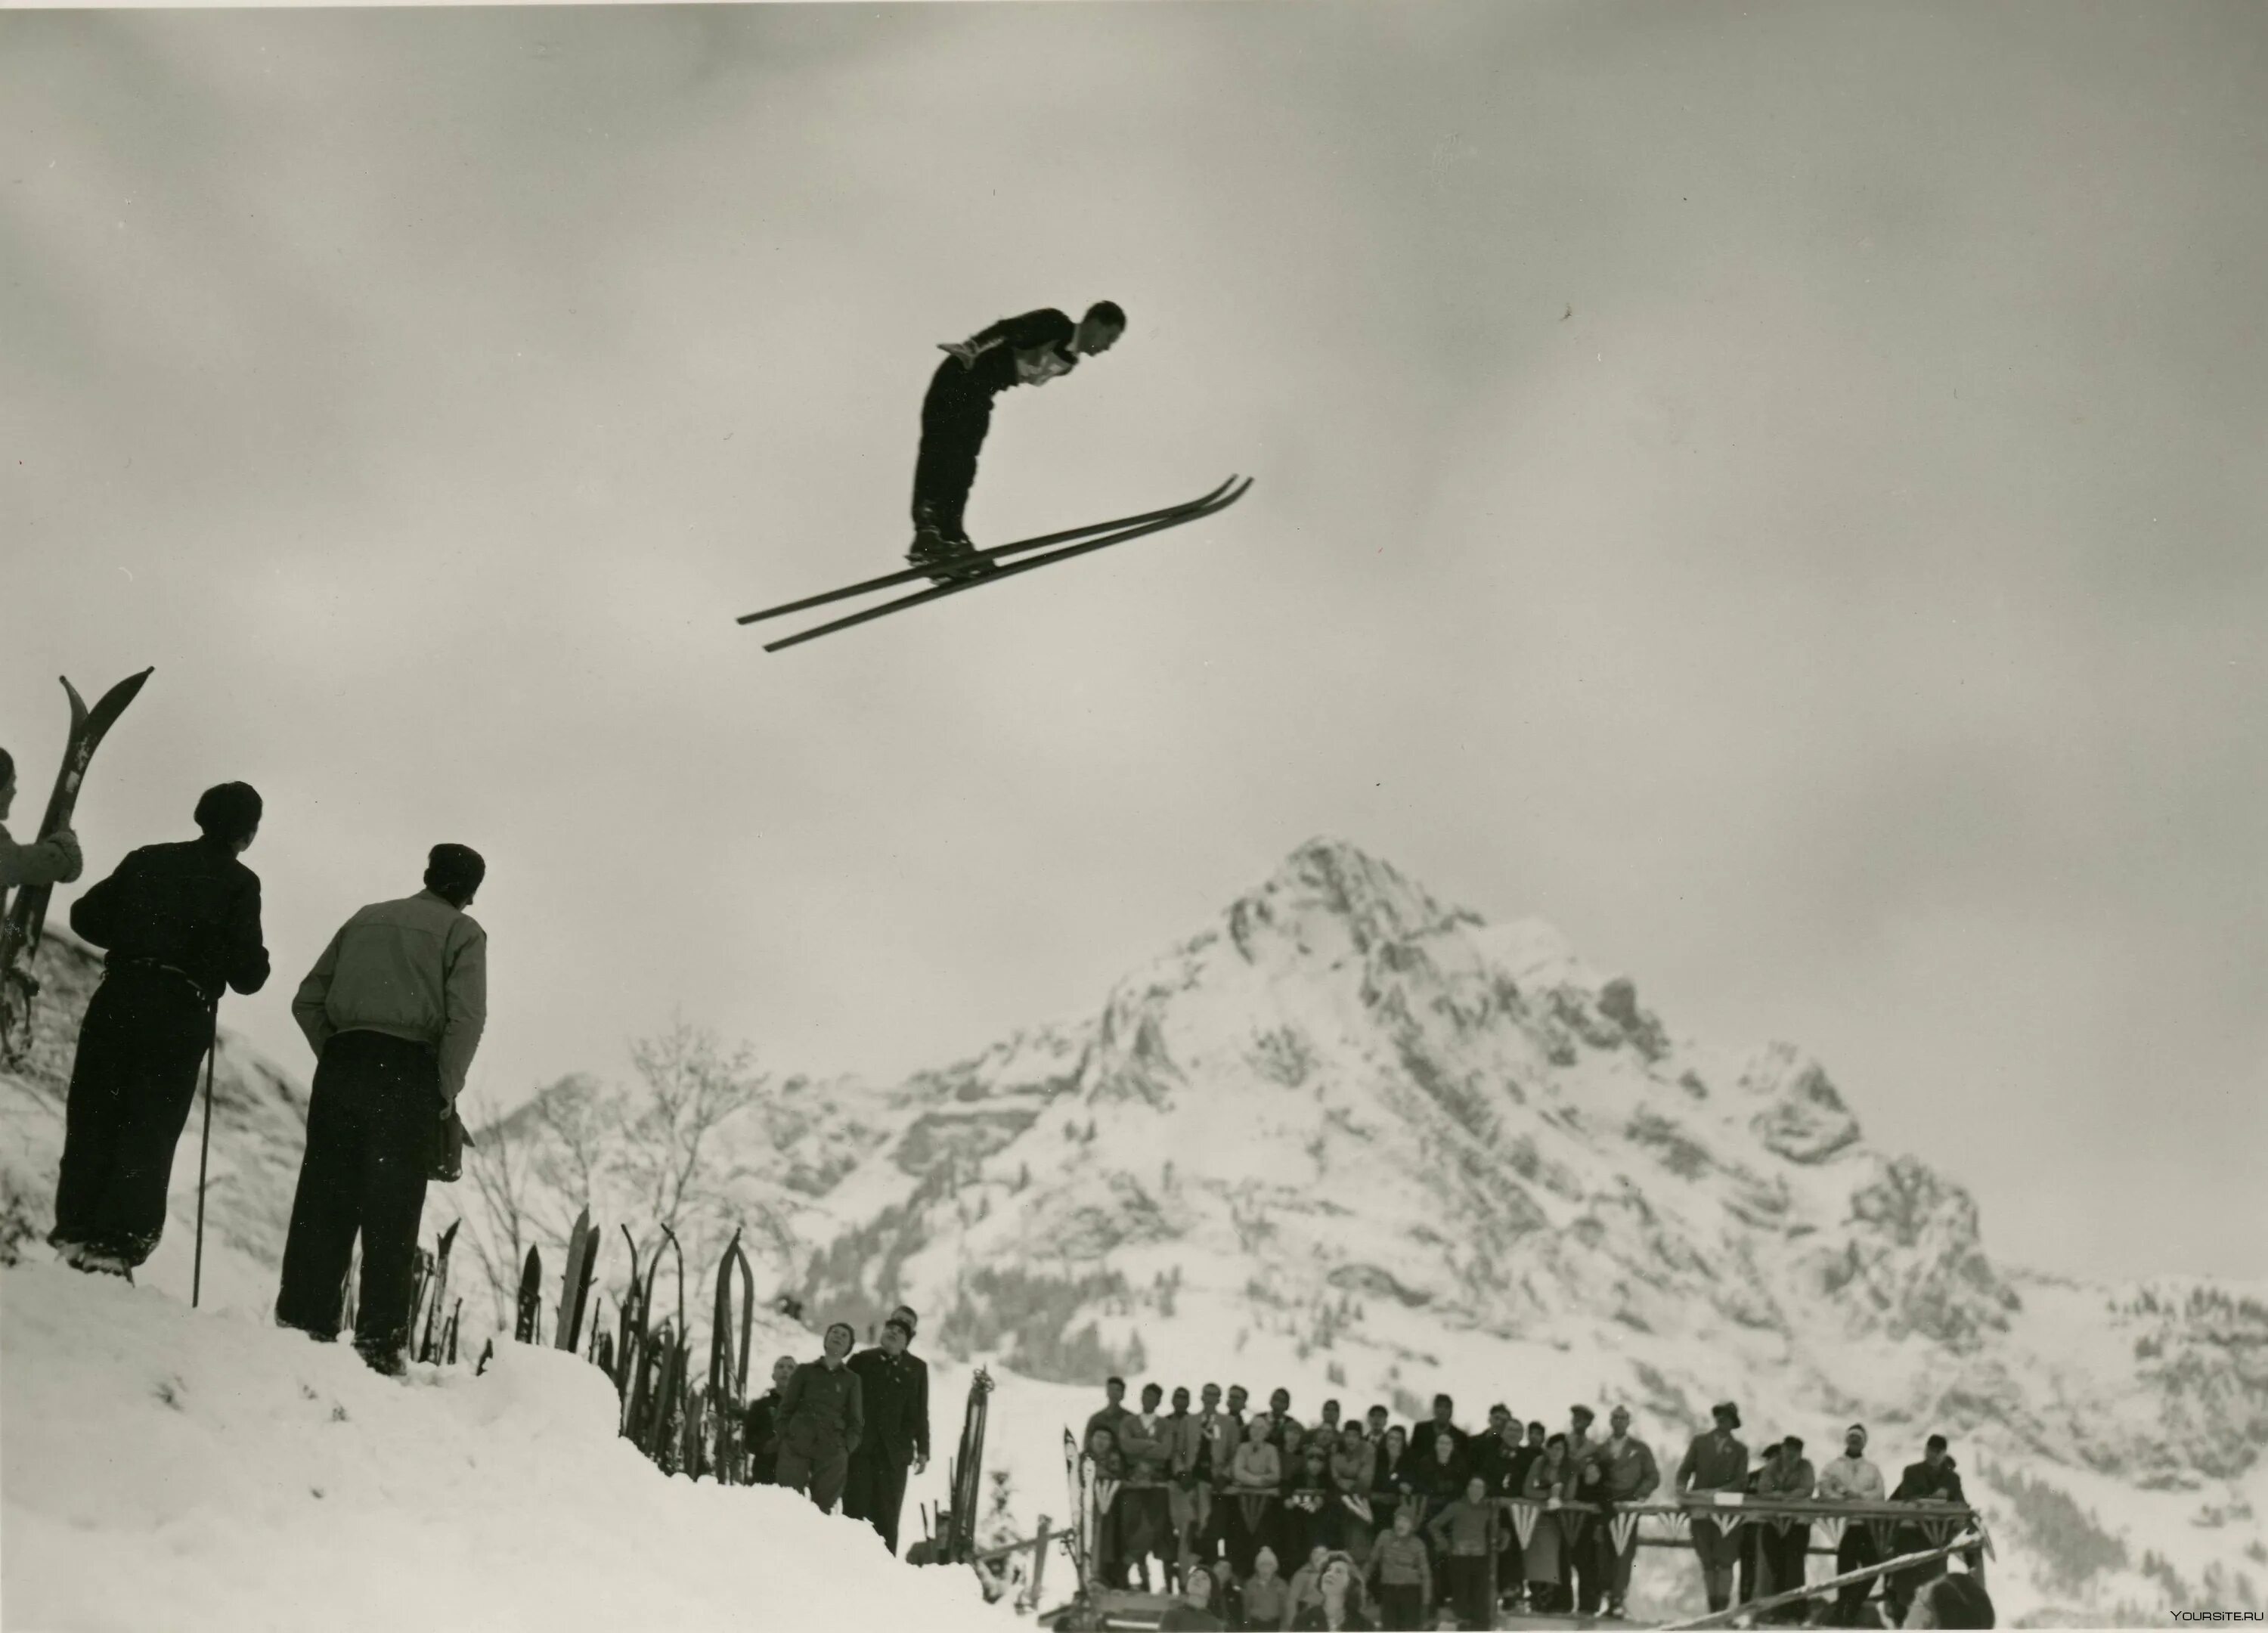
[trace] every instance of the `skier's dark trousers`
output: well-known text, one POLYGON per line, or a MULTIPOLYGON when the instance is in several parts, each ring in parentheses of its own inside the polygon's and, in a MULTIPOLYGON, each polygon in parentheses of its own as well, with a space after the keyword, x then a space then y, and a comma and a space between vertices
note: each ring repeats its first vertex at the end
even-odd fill
POLYGON ((1041 385, 1074 368, 1081 356, 1107 350, 1124 331, 1125 315, 1114 302, 1098 302, 1076 323, 1062 312, 1049 307, 1001 320, 961 343, 944 348, 951 354, 936 370, 922 405, 922 433, 913 482, 912 513, 917 539, 910 555, 917 564, 946 559, 969 549, 963 517, 998 394, 1020 385, 1041 385))
POLYGON ((400 1372, 409 1336, 412 1280, 423 1199, 446 1122, 462 1088, 485 1022, 485 934, 466 911, 484 877, 484 862, 466 846, 434 846, 419 894, 363 908, 337 932, 294 997, 293 1014, 320 1059, 311 1091, 306 1147, 284 1251, 276 1319, 328 1342, 337 1335, 352 1248, 359 1234, 363 1255, 353 1339, 364 1361, 381 1372, 400 1372))
POLYGON ((262 805, 248 784, 229 783, 207 791, 195 807, 198 840, 138 848, 72 905, 70 923, 82 939, 107 951, 105 977, 87 1006, 74 1060, 51 1242, 79 1269, 125 1275, 148 1258, 162 1237, 174 1151, 195 1099, 198 1070, 214 1040, 216 1007, 225 987, 247 995, 260 990, 270 972, 261 931, 260 880, 238 858, 257 833, 262 805))
POLYGON ((895 1318, 884 1326, 880 1345, 852 1356, 848 1364, 861 1382, 865 1433, 850 1460, 843 1500, 844 1513, 871 1522, 893 1556, 898 1552, 899 1523, 909 1467, 917 1457, 925 1464, 929 1453, 926 1368, 906 1351, 914 1334, 906 1323, 895 1318))
POLYGON ((831 1510, 843 1492, 850 1459, 862 1441, 864 1430, 862 1379, 846 1363, 856 1333, 847 1323, 836 1323, 826 1330, 822 1359, 798 1365, 782 1393, 778 1411, 781 1442, 777 1482, 807 1494, 820 1510, 831 1510))

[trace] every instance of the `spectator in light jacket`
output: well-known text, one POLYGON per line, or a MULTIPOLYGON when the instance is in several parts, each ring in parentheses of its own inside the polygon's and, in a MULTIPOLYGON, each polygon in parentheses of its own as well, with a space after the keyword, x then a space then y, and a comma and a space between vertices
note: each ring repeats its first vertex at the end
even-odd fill
MULTIPOLYGON (((1822 1470, 1815 1493, 1821 1501, 1853 1504, 1881 1504, 1887 1499, 1886 1487, 1880 1469, 1864 1456, 1868 1439, 1865 1425, 1853 1423, 1846 1431, 1843 1456, 1829 1462, 1822 1470)), ((1872 1526, 1856 1522, 1846 1524, 1837 1552, 1836 1574, 1844 1575, 1877 1563, 1880 1557, 1872 1526)), ((1834 1625, 1855 1627, 1859 1610, 1872 1588, 1871 1581, 1860 1581, 1838 1588, 1833 1613, 1834 1625)))
MULTIPOLYGON (((1643 1503, 1658 1489, 1660 1476, 1653 1454, 1647 1445, 1630 1434, 1631 1415, 1626 1408, 1616 1406, 1609 1415, 1610 1436, 1594 1448, 1592 1461, 1599 1475, 1594 1489, 1594 1499, 1611 1504, 1643 1503)), ((1594 1522, 1602 1559, 1607 1566, 1608 1615, 1622 1616, 1638 1543, 1634 1527, 1626 1547, 1616 1548, 1610 1524, 1594 1522)))
POLYGON ((467 912, 485 877, 484 860, 467 846, 433 846, 418 894, 363 908, 335 935, 294 996, 292 1014, 319 1058, 307 1115, 306 1142, 282 1263, 276 1320, 328 1342, 338 1331, 344 1278, 357 1236, 362 1239, 362 1270, 355 1326, 357 1348, 375 1370, 398 1373, 409 1335, 413 1269, 427 1181, 484 1029, 486 1012, 486 933, 467 912))

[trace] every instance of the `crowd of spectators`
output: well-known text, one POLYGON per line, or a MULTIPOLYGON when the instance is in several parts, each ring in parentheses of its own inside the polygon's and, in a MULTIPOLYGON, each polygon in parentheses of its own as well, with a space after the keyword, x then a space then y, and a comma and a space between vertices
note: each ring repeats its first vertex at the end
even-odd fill
MULTIPOLYGON (((1733 1526, 1712 1493, 1740 1493, 1743 1503, 1962 1504, 1963 1494, 1943 1436, 1933 1436, 1893 1490, 1867 1456, 1864 1426, 1845 1431, 1843 1455, 1815 1469, 1799 1436, 1785 1436, 1751 1456, 1733 1402, 1713 1408, 1712 1426, 1667 1470, 1618 1405, 1600 1434, 1592 1408, 1574 1405, 1562 1431, 1493 1405, 1484 1431, 1461 1427, 1450 1396, 1436 1395, 1428 1420, 1404 1425, 1381 1405, 1353 1419, 1330 1399, 1311 1425, 1293 1416, 1290 1392, 1277 1388, 1259 1412, 1242 1387, 1205 1384, 1197 1394, 1147 1383, 1130 1408, 1124 1380, 1113 1377, 1081 1437, 1093 1467, 1089 1547, 1101 1583, 1176 1595, 1167 1625, 1187 1629, 1436 1628, 1452 1615, 1459 1629, 1485 1629, 1506 1609, 1624 1617, 1638 1532, 1612 1505, 1690 1503, 1690 1537, 1712 1612, 1804 1585, 1814 1531, 1808 1518, 1733 1526)), ((1910 1625, 1916 1595, 1945 1570, 1931 1564, 1885 1577, 1878 1608, 1872 1580, 1758 1614, 1785 1624, 1910 1625)), ((1834 1555, 1838 1574, 1928 1546, 1918 1522, 1843 1525, 1834 1555)))

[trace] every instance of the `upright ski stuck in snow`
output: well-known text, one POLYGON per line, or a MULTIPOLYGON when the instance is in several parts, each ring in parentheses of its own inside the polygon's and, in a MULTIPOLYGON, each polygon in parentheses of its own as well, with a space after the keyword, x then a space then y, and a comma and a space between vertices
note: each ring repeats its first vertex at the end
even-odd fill
MULTIPOLYGON (((765 651, 777 651, 910 607, 1138 537, 1211 516, 1235 503, 1252 486, 1251 479, 1233 477, 1207 495, 1177 505, 994 547, 954 561, 946 581, 765 644, 765 651), (1020 555, 1024 559, 1007 563, 1004 558, 1020 555)), ((740 616, 737 622, 744 625, 936 576, 939 569, 913 568, 740 616)))
MULTIPOLYGON (((42 937, 51 886, 25 886, 18 889, 0 927, 0 1060, 14 1062, 29 1044, 31 1005, 39 988, 27 966, 42 937)), ((34 839, 43 839, 70 824, 90 761, 107 732, 139 692, 153 670, 146 669, 115 684, 90 709, 67 678, 61 680, 70 702, 71 722, 64 757, 49 801, 34 839)))

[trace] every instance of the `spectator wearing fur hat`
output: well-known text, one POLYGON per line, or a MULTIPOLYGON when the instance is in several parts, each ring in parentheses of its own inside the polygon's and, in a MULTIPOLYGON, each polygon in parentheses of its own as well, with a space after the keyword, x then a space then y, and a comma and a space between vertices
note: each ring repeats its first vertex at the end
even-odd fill
POLYGON ((379 1372, 400 1373, 409 1334, 413 1272, 426 1186, 485 1026, 486 933, 467 911, 486 876, 483 858, 465 845, 434 845, 417 894, 362 908, 335 933, 295 994, 291 1012, 319 1059, 310 1094, 306 1144, 283 1260, 276 1319, 326 1342, 337 1336, 348 1266, 358 1235, 363 1247, 354 1342, 366 1362, 379 1372))
POLYGON ((107 951, 104 976, 83 1018, 70 1080, 51 1243, 74 1268, 130 1277, 162 1239, 173 1156, 195 1096, 198 1069, 215 1041, 217 1004, 224 989, 257 993, 271 971, 261 929, 260 880, 239 859, 259 832, 262 801, 250 785, 231 782, 207 790, 195 805, 197 839, 139 847, 71 905, 69 922, 84 941, 107 951))
MULTIPOLYGON (((1744 1492, 1749 1473, 1748 1447, 1734 1436, 1741 1421, 1736 1404, 1724 1401, 1712 1408, 1713 1428, 1693 1439, 1676 1472, 1672 1487, 1683 1500, 1706 1503, 1718 1492, 1744 1492)), ((1696 1507, 1691 1520, 1692 1543, 1701 1565, 1710 1611, 1713 1614, 1731 1607, 1738 1548, 1705 1508, 1696 1507)))

